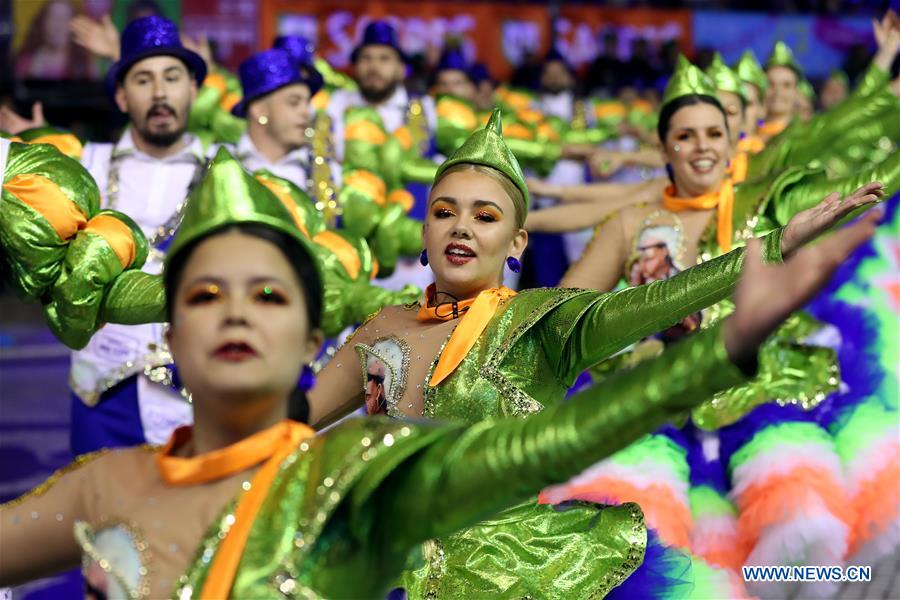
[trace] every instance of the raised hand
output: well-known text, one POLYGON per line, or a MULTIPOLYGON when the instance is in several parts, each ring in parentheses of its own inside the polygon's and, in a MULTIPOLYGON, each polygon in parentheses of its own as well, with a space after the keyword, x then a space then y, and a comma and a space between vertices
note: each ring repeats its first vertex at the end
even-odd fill
POLYGON ((207 36, 202 33, 194 38, 182 32, 180 36, 182 44, 188 49, 200 55, 206 63, 209 70, 211 70, 214 64, 212 49, 207 36))
POLYGON ((883 186, 880 182, 871 182, 861 187, 848 196, 842 198, 838 192, 830 194, 814 207, 798 213, 791 218, 785 229, 782 240, 782 254, 787 257, 835 225, 842 219, 858 208, 876 203, 885 194, 883 186))
POLYGON ((18 114, 6 106, 0 108, 0 130, 13 135, 17 135, 22 132, 32 128, 42 127, 47 124, 43 114, 42 102, 36 101, 32 106, 31 117, 26 117, 18 114))
POLYGON ((877 46, 877 50, 873 62, 885 71, 889 71, 892 62, 900 49, 900 18, 893 10, 889 10, 881 20, 873 19, 872 23, 873 31, 877 46))
POLYGON ((871 210, 855 223, 833 234, 814 246, 801 248, 781 265, 763 264, 759 240, 752 240, 748 245, 746 258, 740 280, 734 295, 735 311, 725 322, 723 336, 730 357, 738 364, 752 358, 761 344, 790 314, 803 306, 826 284, 835 270, 857 248, 871 237, 881 214, 881 210, 871 210))
POLYGON ((115 61, 119 59, 120 45, 119 33, 109 15, 104 15, 99 22, 85 15, 79 15, 71 18, 69 26, 74 42, 98 57, 115 61))

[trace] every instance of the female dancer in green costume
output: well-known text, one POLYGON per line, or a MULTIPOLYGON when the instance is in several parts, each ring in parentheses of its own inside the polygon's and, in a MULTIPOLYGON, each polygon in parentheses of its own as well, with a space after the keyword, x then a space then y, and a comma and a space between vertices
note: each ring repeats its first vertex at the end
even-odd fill
MULTIPOLYGON (((494 114, 487 128, 477 132, 439 168, 425 221, 423 261, 431 265, 436 282, 427 292, 423 303, 386 308, 365 323, 323 369, 310 399, 311 425, 322 426, 365 403, 370 411, 395 416, 459 420, 470 423, 501 416, 523 416, 558 404, 581 372, 645 336, 665 328, 728 295, 744 255, 739 250, 666 281, 610 295, 576 289, 541 289, 518 293, 500 286, 504 264, 515 267, 528 239, 522 227, 527 210, 527 192, 522 173, 500 134, 499 112, 494 114)), ((592 504, 559 511, 531 500, 477 527, 426 546, 427 566, 405 576, 403 583, 413 596, 459 594, 554 597, 570 594, 604 594, 623 581, 639 564, 647 539, 640 511, 631 505, 603 509, 592 504)), ((768 260, 777 262, 854 207, 876 200, 864 190, 839 205, 803 213, 785 230, 778 230, 763 239, 768 260)))
POLYGON ((786 315, 818 289, 847 254, 872 233, 871 218, 811 250, 801 250, 783 266, 764 266, 756 246, 736 295, 735 317, 647 364, 575 399, 523 420, 497 419, 477 426, 408 424, 385 419, 357 419, 319 436, 301 424, 285 420, 288 400, 302 365, 314 356, 321 341, 322 278, 314 250, 281 202, 222 151, 192 196, 165 264, 170 347, 194 400, 195 426, 178 430, 164 449, 136 448, 101 452, 82 459, 24 497, 0 507, 0 585, 9 585, 75 566, 82 557, 90 591, 112 598, 174 597, 379 597, 400 571, 411 548, 427 538, 450 534, 573 472, 690 407, 700 398, 744 379, 735 365, 752 370, 758 345, 786 315))

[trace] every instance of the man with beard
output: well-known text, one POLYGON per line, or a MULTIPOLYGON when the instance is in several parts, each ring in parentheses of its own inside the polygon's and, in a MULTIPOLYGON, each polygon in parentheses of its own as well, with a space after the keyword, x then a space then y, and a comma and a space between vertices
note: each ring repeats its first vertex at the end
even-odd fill
POLYGON ((295 184, 302 189, 309 190, 310 158, 308 130, 310 126, 310 99, 323 85, 322 77, 310 62, 298 63, 285 50, 273 49, 254 54, 241 64, 239 71, 244 98, 232 110, 232 114, 247 119, 247 129, 235 148, 235 155, 250 172, 264 169, 295 184))
POLYGON ((435 69, 434 80, 434 91, 436 95, 448 95, 474 103, 478 92, 470 67, 461 49, 453 47, 446 47, 435 69))
MULTIPOLYGON (((189 111, 208 69, 202 57, 182 46, 176 25, 163 17, 151 16, 131 22, 122 33, 120 57, 106 76, 106 91, 121 112, 128 113, 130 124, 116 144, 86 144, 82 160, 101 190, 103 206, 125 212, 137 222, 152 244, 144 272, 160 273, 166 247, 179 223, 183 203, 191 186, 201 178, 206 162, 200 141, 186 132, 189 111)), ((86 348, 73 354, 70 383, 74 393, 72 416, 72 445, 75 455, 100 448, 164 442, 175 427, 190 422, 191 408, 186 395, 177 390, 177 378, 170 367, 171 359, 163 338, 164 324, 128 326, 108 324, 94 336, 86 348)))
POLYGON ((549 116, 556 116, 570 123, 574 115, 574 105, 575 97, 574 90, 576 82, 574 71, 563 56, 557 49, 553 47, 545 58, 540 78, 540 86, 541 90, 538 100, 538 110, 549 116))
MULTIPOLYGON (((339 160, 343 157, 343 117, 347 108, 370 106, 376 109, 382 119, 386 129, 390 134, 407 123, 410 110, 411 97, 403 83, 406 76, 406 57, 399 46, 395 29, 387 21, 374 21, 366 26, 362 40, 351 55, 353 75, 359 90, 339 90, 334 93, 328 107, 328 113, 334 125, 335 146, 339 160)), ((435 131, 437 121, 433 100, 424 96, 421 101, 429 135, 435 131)))

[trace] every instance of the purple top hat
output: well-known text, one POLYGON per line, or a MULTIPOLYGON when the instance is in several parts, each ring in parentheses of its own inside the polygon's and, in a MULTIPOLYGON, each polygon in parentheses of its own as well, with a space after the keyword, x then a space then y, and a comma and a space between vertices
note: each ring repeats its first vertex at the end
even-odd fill
POLYGON ((314 58, 315 48, 314 44, 305 37, 298 35, 281 35, 276 38, 273 44, 273 48, 286 52, 297 65, 307 65, 312 63, 314 58))
POLYGON ((459 48, 452 47, 445 48, 435 69, 435 73, 446 70, 459 70, 464 72, 469 75, 470 66, 463 53, 459 48))
POLYGON ((474 63, 469 70, 469 76, 475 84, 479 84, 484 81, 489 81, 494 82, 486 65, 482 63, 474 63))
POLYGON ((384 45, 393 48, 398 54, 403 62, 407 63, 408 59, 400 47, 397 39, 397 35, 396 31, 392 25, 386 21, 376 20, 368 24, 364 31, 362 39, 358 46, 354 49, 351 55, 351 61, 355 63, 361 50, 367 46, 376 45, 384 45))
POLYGON ((243 99, 233 107, 232 114, 239 117, 245 117, 248 106, 255 100, 288 85, 300 83, 307 85, 312 96, 321 89, 323 82, 322 76, 310 64, 302 65, 296 64, 288 53, 282 50, 272 49, 253 54, 239 66, 239 72, 243 93, 243 99))
POLYGON ((207 73, 207 65, 200 55, 187 49, 182 45, 177 26, 170 20, 157 16, 150 16, 132 21, 122 32, 120 44, 120 58, 110 69, 105 78, 105 86, 108 97, 114 98, 116 87, 135 63, 149 57, 163 55, 172 56, 184 62, 197 81, 198 86, 202 85, 207 73))

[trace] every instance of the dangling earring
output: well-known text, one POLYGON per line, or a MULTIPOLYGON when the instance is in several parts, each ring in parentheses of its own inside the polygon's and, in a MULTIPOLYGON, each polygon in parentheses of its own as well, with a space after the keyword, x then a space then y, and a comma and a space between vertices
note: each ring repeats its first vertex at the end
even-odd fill
POLYGON ((731 165, 731 163, 730 159, 726 161, 726 169, 730 169, 731 165))
POLYGON ((672 167, 670 163, 666 163, 665 165, 665 169, 667 173, 669 179, 674 185, 674 172, 672 167))
POLYGON ((423 266, 428 266, 428 261, 427 250, 423 250, 420 255, 419 260, 420 264, 423 266))
POLYGON ((506 259, 506 263, 509 269, 514 273, 520 273, 521 269, 521 263, 518 258, 513 257, 509 257, 506 259))
POLYGON ((258 117, 257 122, 261 125, 265 125, 269 122, 267 116, 262 116, 258 117))
POLYGON ((309 392, 315 385, 315 375, 310 365, 304 365, 300 378, 298 386, 303 392, 309 392))
POLYGON ((680 148, 681 149, 679 144, 675 144, 673 147, 673 151, 676 153, 680 152, 680 148))

